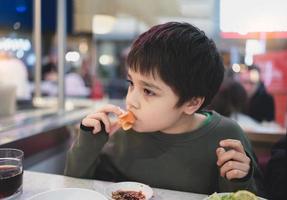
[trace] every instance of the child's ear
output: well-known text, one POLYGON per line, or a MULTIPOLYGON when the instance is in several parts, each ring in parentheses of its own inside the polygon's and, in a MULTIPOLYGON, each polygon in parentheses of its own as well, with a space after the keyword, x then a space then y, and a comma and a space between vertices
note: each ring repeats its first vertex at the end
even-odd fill
POLYGON ((193 98, 187 102, 185 104, 184 112, 189 115, 193 114, 194 113, 200 108, 203 103, 205 99, 204 97, 195 97, 193 98))

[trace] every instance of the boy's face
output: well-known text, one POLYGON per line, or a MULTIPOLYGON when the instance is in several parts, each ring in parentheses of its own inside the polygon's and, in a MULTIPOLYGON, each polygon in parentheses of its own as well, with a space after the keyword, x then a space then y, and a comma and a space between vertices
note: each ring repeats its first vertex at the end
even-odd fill
POLYGON ((171 88, 162 81, 159 76, 145 76, 137 72, 129 70, 128 73, 128 80, 130 84, 129 86, 128 93, 126 99, 126 103, 127 109, 133 112, 137 120, 133 126, 134 131, 143 132, 161 131, 167 133, 178 133, 183 131, 184 111, 184 105, 180 107, 175 107, 178 100, 178 98, 171 88))

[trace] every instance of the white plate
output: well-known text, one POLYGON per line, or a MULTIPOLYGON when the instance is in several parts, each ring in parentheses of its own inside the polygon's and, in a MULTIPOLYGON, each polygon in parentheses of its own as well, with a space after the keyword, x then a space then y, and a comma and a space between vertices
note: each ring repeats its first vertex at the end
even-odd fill
POLYGON ((80 199, 87 200, 107 200, 107 198, 103 195, 95 191, 86 189, 76 188, 61 188, 63 189, 58 189, 45 192, 38 194, 28 199, 31 200, 82 200, 80 199))
POLYGON ((130 191, 135 191, 137 192, 142 191, 142 192, 145 196, 147 200, 150 199, 153 195, 153 191, 151 187, 145 184, 140 183, 136 182, 117 182, 119 183, 114 183, 110 185, 109 184, 105 190, 105 192, 108 198, 111 199, 112 197, 112 192, 115 192, 119 190, 130 191))
MULTIPOLYGON (((229 194, 231 194, 227 192, 225 193, 216 193, 221 197, 225 195, 229 194)), ((262 198, 257 196, 258 200, 267 200, 263 198, 262 198)), ((209 200, 209 197, 207 197, 202 200, 209 200)))

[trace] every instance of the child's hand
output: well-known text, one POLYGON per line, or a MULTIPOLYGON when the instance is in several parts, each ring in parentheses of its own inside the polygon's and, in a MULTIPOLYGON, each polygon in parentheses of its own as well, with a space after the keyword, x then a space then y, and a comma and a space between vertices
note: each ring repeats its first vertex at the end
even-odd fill
POLYGON ((220 168, 220 176, 225 177, 229 180, 237 178, 241 178, 245 177, 248 173, 250 169, 250 158, 247 156, 241 143, 239 140, 227 139, 219 142, 220 147, 216 149, 217 158, 218 156, 217 164, 220 168), (224 147, 230 150, 226 150, 222 147, 224 147))
POLYGON ((101 122, 103 122, 104 123, 106 132, 110 134, 110 135, 114 133, 116 130, 120 128, 120 126, 117 122, 117 121, 112 122, 108 116, 108 113, 113 113, 117 115, 118 116, 122 114, 123 112, 120 107, 113 105, 109 104, 96 111, 96 112, 87 116, 82 120, 82 124, 87 127, 94 127, 93 132, 95 134, 101 131, 101 122))

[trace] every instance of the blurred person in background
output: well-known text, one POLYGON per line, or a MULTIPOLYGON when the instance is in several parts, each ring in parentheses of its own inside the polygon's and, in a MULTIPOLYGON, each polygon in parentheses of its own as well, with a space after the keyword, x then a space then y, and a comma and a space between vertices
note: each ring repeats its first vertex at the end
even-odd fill
POLYGON ((91 71, 92 64, 91 63, 91 58, 87 57, 82 60, 82 64, 79 70, 79 74, 80 74, 85 84, 85 86, 90 88, 92 87, 93 79, 91 71))
POLYGON ((241 83, 229 77, 225 77, 223 83, 222 83, 218 92, 213 99, 209 107, 211 109, 213 109, 222 115, 232 119, 238 123, 244 131, 259 132, 264 132, 268 131, 273 132, 282 132, 280 125, 274 122, 263 123, 258 121, 245 113, 244 112, 248 103, 248 95, 246 91, 241 83))
POLYGON ((254 130, 253 131, 262 129, 262 125, 258 122, 249 116, 243 113, 244 108, 245 109, 248 99, 247 94, 243 86, 238 82, 230 78, 225 78, 218 92, 215 96, 210 105, 210 108, 213 109, 222 115, 232 119, 238 123, 245 131, 252 130, 254 130))
POLYGON ((1 51, 0 52, 0 84, 11 85, 17 86, 16 87, 16 93, 17 101, 24 101, 29 100, 31 99, 31 95, 29 86, 28 75, 28 71, 24 63, 20 60, 13 56, 9 53, 1 51))
POLYGON ((225 78, 218 92, 212 101, 211 104, 212 109, 213 109, 219 113, 227 117, 237 118, 238 115, 243 115, 242 112, 246 105, 247 101, 247 94, 245 90, 242 85, 238 82, 229 78, 225 78))
POLYGON ((86 87, 85 84, 85 83, 82 77, 78 71, 78 69, 76 66, 72 66, 72 65, 68 67, 69 69, 65 75, 65 91, 67 96, 76 97, 89 97, 90 95, 90 88, 86 87))
POLYGON ((248 115, 259 122, 268 121, 274 121, 275 117, 274 104, 274 100, 272 96, 267 91, 260 77, 260 70, 257 66, 253 65, 249 66, 247 66, 247 68, 239 73, 239 79, 241 83, 245 89, 246 90, 248 99, 246 109, 245 107, 244 113, 248 115))
POLYGON ((57 68, 55 64, 51 62, 47 62, 49 63, 44 64, 42 68, 42 80, 41 87, 42 95, 45 96, 56 96, 57 94, 57 89, 58 87, 57 82, 58 76, 57 72, 57 68))
MULTIPOLYGON (((65 75, 65 93, 67 96, 74 97, 89 97, 90 95, 90 88, 86 87, 84 81, 82 77, 78 72, 76 67, 75 67, 71 65, 66 67, 68 68, 67 69, 65 75)), ((56 96, 58 93, 58 77, 57 66, 53 62, 49 62, 44 65, 43 64, 42 73, 42 77, 41 90, 44 96, 56 96)))
POLYGON ((116 73, 117 75, 111 78, 110 79, 108 83, 107 90, 107 91, 109 98, 114 99, 124 99, 127 93, 128 89, 128 84, 126 80, 127 73, 126 68, 126 61, 128 54, 130 50, 130 47, 123 49, 119 56, 119 62, 117 68, 116 66, 117 71, 116 73))

